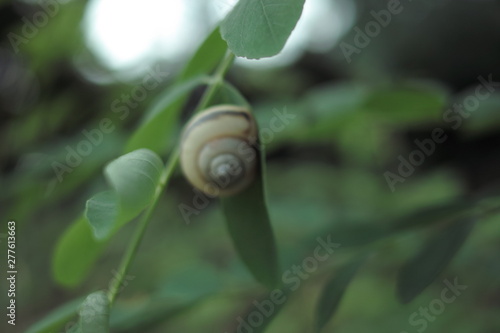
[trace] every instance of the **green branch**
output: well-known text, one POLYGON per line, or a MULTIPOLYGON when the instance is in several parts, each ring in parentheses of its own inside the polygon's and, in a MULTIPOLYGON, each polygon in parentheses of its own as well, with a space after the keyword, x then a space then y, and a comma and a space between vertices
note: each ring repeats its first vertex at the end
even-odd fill
MULTIPOLYGON (((166 188, 169 181, 179 161, 179 150, 175 149, 171 154, 162 172, 152 203, 142 217, 135 231, 132 239, 123 257, 118 270, 117 279, 114 280, 108 292, 110 307, 112 306, 120 290, 123 280, 129 269, 140 244, 146 229, 152 217, 154 211, 163 192, 166 188)), ((222 84, 224 77, 234 60, 234 56, 229 50, 225 57, 216 70, 210 81, 206 90, 194 112, 198 112, 208 107, 215 94, 222 84)))

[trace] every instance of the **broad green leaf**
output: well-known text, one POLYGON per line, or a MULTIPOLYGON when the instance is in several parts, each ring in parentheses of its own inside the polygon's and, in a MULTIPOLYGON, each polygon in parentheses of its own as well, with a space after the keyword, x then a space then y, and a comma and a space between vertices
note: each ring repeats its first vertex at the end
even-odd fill
POLYGON ((125 151, 130 152, 138 149, 145 148, 149 149, 159 154, 163 154, 167 147, 172 144, 171 138, 173 137, 175 128, 177 124, 181 109, 188 96, 196 86, 207 83, 206 77, 197 77, 175 86, 167 91, 165 95, 153 105, 152 109, 147 113, 143 122, 128 141, 126 145, 125 151))
POLYGON ((79 313, 80 318, 79 323, 79 332, 84 333, 109 333, 109 325, 110 307, 109 300, 105 292, 100 291, 91 294, 86 298, 81 307, 79 313))
POLYGON ((105 167, 105 175, 109 183, 113 190, 99 193, 87 201, 85 216, 92 227, 94 234, 97 239, 102 240, 108 237, 123 224, 131 220, 141 213, 152 201, 156 193, 163 167, 163 163, 159 157, 152 151, 145 149, 140 149, 124 155, 114 160, 105 167))
POLYGON ((118 228, 138 215, 153 199, 158 185, 163 164, 160 158, 154 153, 145 149, 142 149, 122 156, 113 161, 106 167, 105 174, 113 190, 97 194, 88 201, 85 212, 85 217, 80 219, 67 230, 56 247, 53 259, 53 274, 56 280, 61 284, 68 287, 73 287, 81 283, 106 244, 105 240, 111 236, 118 228))
POLYGON ((322 329, 334 315, 339 305, 346 290, 362 263, 365 261, 366 257, 362 257, 340 268, 338 272, 326 283, 321 296, 318 302, 316 318, 316 332, 320 332, 322 329))
POLYGON ((270 288, 276 287, 279 283, 277 253, 274 236, 265 200, 265 186, 264 182, 265 166, 263 159, 264 154, 261 149, 261 153, 256 155, 261 162, 259 170, 253 183, 244 191, 232 196, 221 198, 222 207, 226 220, 227 226, 235 247, 241 258, 255 278, 261 283, 270 288))
POLYGON ((447 266, 462 246, 470 233, 474 224, 473 220, 469 218, 456 221, 447 226, 430 239, 416 255, 416 256, 403 265, 399 272, 397 284, 397 292, 400 300, 404 303, 409 303, 429 286, 447 266))
POLYGON ((220 104, 226 104, 237 105, 246 107, 251 108, 248 102, 242 94, 233 85, 226 81, 224 81, 220 88, 217 91, 215 95, 211 100, 211 104, 215 105, 220 104))
POLYGON ((224 57, 227 50, 227 44, 221 37, 218 25, 209 36, 205 40, 183 69, 177 80, 178 83, 184 82, 200 75, 205 75, 209 74, 224 57))
POLYGON ((371 114, 385 121, 395 123, 413 123, 417 121, 435 121, 442 115, 442 109, 447 103, 447 92, 443 89, 433 86, 419 86, 411 82, 407 82, 397 86, 390 85, 384 86, 350 83, 338 83, 334 85, 319 88, 312 91, 306 98, 313 109, 313 113, 321 118, 339 122, 337 118, 355 117, 357 112, 363 112, 365 116, 371 114))
POLYGON ((447 100, 445 92, 434 87, 432 90, 427 87, 423 88, 417 88, 409 86, 404 87, 390 87, 375 89, 368 95, 363 106, 368 112, 373 112, 389 121, 397 123, 404 122, 410 123, 415 121, 426 120, 437 120, 442 114, 442 109, 446 104, 447 100))
POLYGON ((446 103, 448 95, 444 89, 431 85, 425 86, 416 84, 412 82, 406 82, 397 86, 389 85, 382 86, 348 82, 325 86, 311 90, 299 103, 295 103, 297 118, 290 129, 288 141, 303 143, 312 140, 327 140, 331 141, 333 136, 337 145, 352 157, 356 155, 369 161, 373 158, 374 151, 379 151, 382 156, 390 155, 390 149, 386 144, 387 131, 399 129, 402 125, 413 126, 417 123, 426 123, 438 121, 442 115, 442 110, 446 103))
POLYGON ((277 54, 281 51, 300 18, 305 0, 240 0, 233 9, 222 22, 220 27, 222 37, 228 44, 229 48, 236 56, 254 59, 273 56, 277 54))
POLYGON ((92 228, 95 237, 100 240, 109 236, 113 230, 120 211, 119 199, 115 191, 105 191, 97 194, 87 201, 86 205, 85 216, 92 228))
POLYGON ((118 195, 121 205, 132 211, 139 211, 143 209, 151 202, 155 194, 163 168, 163 163, 159 156, 147 149, 140 149, 124 155, 116 159, 107 165, 105 171, 105 175, 108 181, 118 195))
POLYGON ((57 308, 51 312, 45 317, 27 329, 26 333, 49 333, 67 331, 71 326, 75 326, 77 322, 73 323, 68 323, 72 318, 76 316, 78 309, 82 303, 83 297, 69 302, 57 308))
POLYGON ((105 244, 99 242, 94 239, 91 228, 84 217, 81 217, 68 228, 59 240, 55 248, 52 263, 52 270, 55 280, 62 285, 68 287, 74 287, 81 283, 87 275, 104 248, 105 244))

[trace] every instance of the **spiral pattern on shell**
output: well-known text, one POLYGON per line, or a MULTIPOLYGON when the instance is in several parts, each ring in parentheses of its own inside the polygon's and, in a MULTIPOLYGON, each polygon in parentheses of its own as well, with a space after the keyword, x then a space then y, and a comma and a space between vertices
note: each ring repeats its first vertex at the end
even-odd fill
POLYGON ((181 167, 185 176, 192 185, 203 192, 212 196, 225 196, 235 194, 248 186, 254 178, 258 162, 258 155, 255 148, 257 141, 257 126, 252 114, 247 108, 231 105, 219 105, 207 109, 194 116, 186 125, 182 134, 180 154, 181 167))

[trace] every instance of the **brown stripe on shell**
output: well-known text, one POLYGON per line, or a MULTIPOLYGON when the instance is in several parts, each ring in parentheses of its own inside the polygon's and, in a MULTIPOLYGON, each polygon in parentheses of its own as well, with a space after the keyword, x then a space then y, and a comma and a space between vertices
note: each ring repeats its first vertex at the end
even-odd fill
POLYGON ((235 116, 244 117, 247 121, 252 122, 251 117, 249 113, 245 111, 236 111, 232 110, 222 111, 223 110, 207 114, 201 117, 191 124, 185 129, 182 137, 182 141, 184 141, 188 136, 191 131, 200 124, 208 120, 214 120, 220 117, 229 115, 231 116, 235 116))

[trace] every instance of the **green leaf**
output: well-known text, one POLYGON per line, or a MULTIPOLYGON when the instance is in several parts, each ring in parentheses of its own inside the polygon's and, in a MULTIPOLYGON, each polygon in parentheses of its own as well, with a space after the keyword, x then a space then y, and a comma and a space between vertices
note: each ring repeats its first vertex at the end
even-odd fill
POLYGON ((263 159, 264 154, 261 149, 262 156, 257 155, 261 162, 259 170, 253 183, 246 189, 242 192, 228 197, 221 198, 222 207, 226 220, 227 226, 235 247, 241 258, 255 278, 261 283, 270 288, 276 287, 279 283, 277 253, 274 236, 266 204, 264 191, 265 187, 263 176, 265 167, 263 159))
POLYGON ((94 235, 98 240, 104 239, 112 233, 116 221, 119 215, 119 199, 115 191, 106 191, 97 194, 87 201, 86 205, 85 216, 89 222, 93 230, 94 235))
POLYGON ((367 97, 364 103, 364 107, 367 111, 376 113, 379 116, 385 117, 386 120, 396 123, 405 122, 410 123, 423 120, 437 120, 441 115, 442 110, 445 106, 447 101, 447 95, 443 90, 439 90, 434 87, 413 87, 408 85, 400 87, 390 87, 374 89, 367 97))
MULTIPOLYGON (((500 114, 498 111, 500 107, 500 94, 496 90, 487 98, 481 101, 475 109, 473 117, 469 117, 463 124, 463 129, 468 132, 483 135, 487 132, 497 130, 500 122, 500 114)), ((470 95, 474 96, 476 92, 472 90, 462 92, 460 97, 457 98, 453 101, 462 106, 464 102, 470 95)))
POLYGON ((463 219, 448 225, 430 239, 416 255, 416 256, 403 265, 399 272, 397 284, 397 293, 402 303, 409 303, 429 286, 447 266, 462 246, 468 236, 471 232, 475 221, 468 219, 463 219))
POLYGON ((79 325, 80 323, 79 332, 84 333, 109 333, 109 323, 110 307, 108 298, 105 292, 100 291, 91 294, 86 298, 81 307, 79 312, 80 318, 79 325))
POLYGON ((226 17, 221 24, 221 34, 223 39, 227 42, 230 49, 235 55, 252 59, 274 56, 281 51, 300 18, 305 0, 240 0, 233 9, 226 17))
POLYGON ((352 157, 370 160, 374 151, 378 151, 384 156, 390 153, 384 141, 388 131, 400 130, 401 125, 412 126, 421 123, 428 123, 437 121, 442 115, 442 110, 446 105, 448 95, 447 91, 436 85, 424 85, 413 82, 402 82, 397 85, 372 85, 348 82, 343 82, 332 85, 322 86, 312 90, 302 99, 302 103, 295 103, 297 118, 293 123, 293 128, 286 132, 292 133, 287 137, 288 141, 300 143, 321 140, 332 140, 332 136, 338 146, 352 157))
POLYGON ((210 103, 214 105, 221 104, 225 104, 236 105, 245 107, 250 108, 250 106, 248 102, 245 98, 239 91, 238 89, 225 80, 215 94, 210 103))
POLYGON ((121 205, 132 211, 139 211, 145 208, 152 200, 154 196, 159 182, 163 167, 163 163, 160 157, 150 150, 144 149, 140 149, 124 155, 116 159, 106 166, 105 172, 105 176, 118 195, 121 205))
POLYGON ((141 213, 152 201, 155 195, 163 167, 163 163, 159 157, 152 151, 145 149, 140 149, 124 155, 116 159, 107 165, 105 172, 106 177, 113 190, 99 193, 87 201, 85 216, 92 227, 95 237, 100 240, 105 239, 125 223, 131 220, 141 213))
POLYGON ((105 175, 114 190, 97 194, 87 202, 85 216, 79 219, 66 231, 57 244, 53 258, 53 274, 56 281, 67 287, 74 287, 81 283, 86 276, 104 248, 107 239, 125 223, 133 219, 153 200, 163 166, 161 159, 154 153, 144 148, 122 156, 111 162, 105 169, 105 175))
POLYGON ((366 257, 364 256, 359 259, 357 259, 341 268, 339 270, 326 284, 317 305, 316 332, 320 332, 322 329, 334 315, 338 307, 347 288, 363 262, 365 261, 366 257))
MULTIPOLYGON (((26 333, 52 333, 56 332, 63 331, 63 326, 69 322, 77 313, 78 309, 84 299, 82 298, 73 300, 57 308, 51 312, 41 320, 36 323, 27 329, 26 333)), ((69 326, 66 326, 66 329, 69 329, 69 326)))
POLYGON ((197 76, 209 74, 223 58, 227 50, 227 43, 222 39, 219 31, 219 27, 216 27, 210 35, 206 39, 186 65, 176 81, 179 83, 184 82, 197 76))
POLYGON ((99 256, 104 248, 105 244, 99 242, 94 239, 89 225, 84 217, 81 217, 68 228, 59 240, 55 248, 52 263, 52 270, 55 280, 60 284, 67 287, 74 287, 81 283, 90 271, 94 262, 99 256))
POLYGON ((189 94, 194 88, 201 84, 207 83, 206 77, 197 77, 175 86, 167 91, 165 95, 160 100, 155 103, 145 117, 143 122, 128 141, 126 145, 125 151, 130 152, 138 149, 145 148, 149 149, 159 154, 164 153, 168 146, 172 144, 172 138, 174 134, 174 130, 177 124, 181 109, 189 94))

